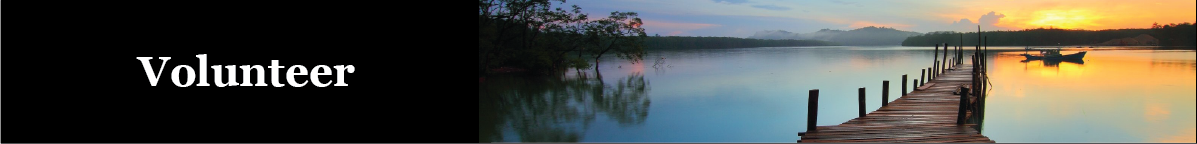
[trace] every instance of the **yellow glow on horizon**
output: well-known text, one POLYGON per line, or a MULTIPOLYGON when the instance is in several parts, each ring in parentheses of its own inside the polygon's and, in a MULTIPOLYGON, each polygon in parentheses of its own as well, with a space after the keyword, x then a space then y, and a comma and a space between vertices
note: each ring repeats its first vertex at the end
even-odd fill
POLYGON ((963 9, 959 12, 952 12, 948 14, 938 14, 942 19, 957 20, 964 18, 975 20, 981 15, 991 12, 1006 16, 993 25, 1000 27, 1016 30, 1054 27, 1064 29, 1082 29, 1091 30, 1141 28, 1150 28, 1152 23, 1167 24, 1172 23, 1197 22, 1197 1, 1155 1, 1149 2, 1114 0, 1054 0, 1052 1, 1004 1, 996 4, 990 1, 969 1, 947 2, 953 5, 977 6, 984 8, 970 9, 963 9))
POLYGON ((1032 19, 1028 24, 1029 27, 1040 27, 1047 28, 1051 27, 1065 29, 1071 29, 1101 26, 1093 22, 1095 20, 1100 18, 1099 16, 1091 15, 1091 12, 1080 10, 1071 10, 1067 11, 1061 10, 1044 10, 1035 12, 1032 19))

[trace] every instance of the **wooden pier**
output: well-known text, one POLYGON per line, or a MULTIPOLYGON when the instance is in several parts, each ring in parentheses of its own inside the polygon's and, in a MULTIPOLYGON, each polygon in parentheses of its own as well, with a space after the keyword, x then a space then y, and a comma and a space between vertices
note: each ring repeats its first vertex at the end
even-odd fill
MULTIPOLYGON (((972 58, 972 64, 964 64, 960 57, 964 57, 963 48, 954 49, 953 59, 936 62, 935 65, 947 65, 940 67, 932 66, 926 71, 930 73, 926 79, 930 81, 915 82, 918 87, 909 92, 903 91, 905 95, 891 102, 883 100, 882 107, 866 114, 838 125, 830 126, 814 126, 817 119, 817 109, 818 89, 811 90, 811 111, 808 115, 808 130, 804 133, 798 133, 801 138, 798 142, 809 143, 966 143, 994 143, 996 142, 981 134, 979 123, 983 120, 985 71, 983 65, 972 65, 984 62, 982 58, 972 58)), ((860 112, 864 113, 865 88, 860 88, 860 112)), ((883 98, 888 92, 888 81, 883 81, 883 98)), ((983 52, 978 52, 973 55, 985 56, 983 52)), ((944 51, 945 59, 948 52, 944 51)))

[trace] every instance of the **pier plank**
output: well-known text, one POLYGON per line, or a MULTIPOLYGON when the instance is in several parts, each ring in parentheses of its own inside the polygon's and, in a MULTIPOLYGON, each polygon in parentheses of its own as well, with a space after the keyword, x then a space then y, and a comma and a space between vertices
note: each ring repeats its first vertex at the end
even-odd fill
MULTIPOLYGON (((834 126, 817 126, 814 131, 807 131, 800 142, 809 143, 996 143, 973 128, 976 124, 957 125, 957 115, 960 103, 960 95, 952 94, 961 86, 966 86, 971 83, 971 76, 972 66, 963 64, 952 67, 909 93, 872 112, 868 112, 864 117, 858 117, 834 126)), ((968 100, 970 104, 976 103, 979 99, 970 96, 968 100)), ((971 117, 973 112, 966 112, 966 117, 971 117)))

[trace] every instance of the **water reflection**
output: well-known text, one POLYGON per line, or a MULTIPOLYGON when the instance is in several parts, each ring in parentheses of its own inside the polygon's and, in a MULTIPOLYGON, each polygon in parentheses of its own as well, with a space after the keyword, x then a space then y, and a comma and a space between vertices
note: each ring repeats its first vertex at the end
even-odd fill
POLYGON ((1065 59, 1064 60, 1060 59, 1028 59, 1020 61, 1022 63, 1026 63, 1034 61, 1040 61, 1044 65, 1042 66, 1053 67, 1058 67, 1058 65, 1062 62, 1067 62, 1075 64, 1081 65, 1085 64, 1083 60, 1065 59))
POLYGON ((591 123, 597 120, 606 120, 617 122, 622 126, 635 126, 643 123, 647 117, 650 101, 647 93, 650 89, 643 75, 639 73, 633 73, 612 83, 603 81, 601 73, 580 74, 573 76, 552 77, 522 76, 500 76, 490 77, 479 86, 479 142, 579 142, 591 123), (598 119, 600 115, 607 118, 598 119))
MULTIPOLYGON (((899 81, 902 74, 917 76, 936 59, 931 47, 802 47, 798 48, 762 48, 654 51, 641 64, 604 58, 600 74, 592 69, 559 77, 487 77, 479 87, 479 141, 484 142, 793 142, 796 133, 805 129, 806 93, 809 89, 821 89, 819 125, 835 125, 857 117, 857 88, 867 87, 866 109, 872 111, 880 108, 881 80, 899 81), (664 58, 658 67, 653 67, 659 58, 664 58)), ((1064 51, 1089 51, 1083 61, 1025 61, 1023 47, 990 47, 989 73, 993 87, 985 102, 983 115, 983 134, 999 142, 1193 142, 1193 137, 1197 80, 1197 52, 1191 49, 1169 50, 1115 47, 1064 51)), ((891 85, 890 99, 901 94, 891 85)))
POLYGON ((1016 54, 1024 53, 1019 51, 999 52, 993 56, 990 72, 995 89, 987 99, 987 117, 985 135, 1001 142, 1193 142, 1192 131, 1194 127, 1195 88, 1197 86, 1197 53, 1190 50, 1126 49, 1114 50, 1090 51, 1083 61, 1056 61, 1028 60, 1016 54))

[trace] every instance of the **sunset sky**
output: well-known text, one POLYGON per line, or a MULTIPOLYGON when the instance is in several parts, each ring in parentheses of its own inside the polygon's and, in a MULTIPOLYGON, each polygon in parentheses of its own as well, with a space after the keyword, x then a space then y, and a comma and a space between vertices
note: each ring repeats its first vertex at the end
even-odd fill
POLYGON ((975 31, 978 24, 982 30, 1017 30, 1030 28, 1049 27, 1098 30, 1102 29, 1149 28, 1153 22, 1166 23, 1197 22, 1197 1, 1191 0, 1027 0, 1023 1, 1003 0, 901 0, 730 0, 567 0, 564 4, 554 3, 555 6, 579 5, 593 19, 605 17, 612 11, 637 12, 644 21, 644 27, 649 35, 749 37, 756 32, 768 30, 782 30, 799 33, 808 33, 823 29, 838 29, 847 30, 868 26, 881 26, 922 33, 936 31, 975 31))

